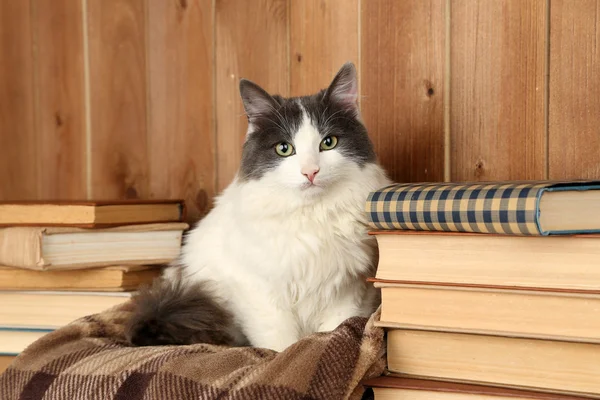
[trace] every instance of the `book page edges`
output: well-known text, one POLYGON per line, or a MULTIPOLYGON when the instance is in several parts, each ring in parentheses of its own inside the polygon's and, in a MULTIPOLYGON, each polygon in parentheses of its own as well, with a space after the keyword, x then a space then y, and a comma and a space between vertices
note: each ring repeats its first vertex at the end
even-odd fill
POLYGON ((510 394, 511 398, 521 393, 527 398, 533 400, 582 400, 586 398, 599 398, 600 396, 586 393, 567 391, 561 391, 536 387, 531 387, 516 385, 508 385, 496 383, 483 383, 478 381, 474 381, 455 379, 446 379, 438 377, 433 378, 428 376, 404 374, 387 370, 383 376, 363 381, 362 384, 369 387, 378 388, 402 388, 418 390, 425 390, 429 389, 427 386, 419 387, 420 382, 411 383, 407 382, 399 385, 393 381, 400 380, 430 382, 434 385, 438 384, 442 385, 447 384, 465 386, 461 388, 457 387, 453 389, 437 390, 430 389, 429 391, 479 394, 494 393, 497 395, 510 394), (381 378, 390 380, 382 381, 381 378))
POLYGON ((520 292, 544 294, 567 295, 600 295, 600 289, 585 289, 565 288, 551 287, 519 286, 513 285, 511 286, 473 283, 438 282, 428 281, 391 280, 376 278, 367 278, 366 281, 373 284, 375 288, 402 287, 440 288, 459 290, 474 290, 490 292, 494 291, 519 293, 520 292))
MULTIPOLYGON (((164 224, 156 224, 125 226, 103 229, 92 229, 65 227, 10 227, 0 229, 0 265, 35 270, 81 269, 91 267, 103 267, 114 266, 114 261, 87 263, 78 263, 54 267, 43 258, 42 246, 43 236, 48 235, 71 233, 123 232, 179 231, 183 232, 190 226, 185 223, 168 223, 164 224)), ((173 259, 155 259, 153 260, 132 260, 121 265, 146 265, 167 264, 173 259)))
MULTIPOLYGON (((65 265, 58 265, 46 264, 37 270, 48 271, 71 270, 85 269, 92 268, 101 268, 110 266, 115 264, 111 261, 109 262, 94 262, 76 263, 65 265)), ((158 259, 147 260, 131 260, 126 263, 120 263, 124 265, 139 266, 143 265, 159 267, 165 267, 175 259, 176 257, 172 258, 158 259)))
POLYGON ((535 391, 511 388, 504 386, 488 386, 480 383, 476 384, 461 383, 454 381, 449 381, 426 379, 412 378, 392 373, 388 373, 388 375, 370 379, 360 382, 366 386, 376 388, 405 389, 420 390, 438 392, 479 394, 483 395, 488 394, 518 396, 526 397, 531 399, 564 400, 581 400, 581 397, 574 397, 570 395, 557 395, 549 392, 535 391))
POLYGON ((48 227, 44 228, 44 234, 49 235, 69 233, 86 233, 109 232, 135 232, 170 231, 184 231, 190 228, 187 223, 157 223, 155 224, 139 224, 110 227, 95 229, 89 229, 77 227, 48 227))
POLYGON ((10 228, 0 229, 0 264, 36 270, 42 270, 48 265, 42 256, 42 237, 44 233, 44 228, 35 228, 14 227, 10 228))

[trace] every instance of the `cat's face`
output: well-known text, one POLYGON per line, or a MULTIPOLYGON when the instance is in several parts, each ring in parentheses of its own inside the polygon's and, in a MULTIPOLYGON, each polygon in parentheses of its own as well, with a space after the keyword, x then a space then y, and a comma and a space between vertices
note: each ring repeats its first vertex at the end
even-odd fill
POLYGON ((239 180, 259 180, 266 185, 294 191, 309 196, 317 194, 336 184, 353 178, 365 164, 376 162, 376 157, 366 130, 360 119, 357 101, 357 83, 355 66, 349 63, 341 68, 329 87, 314 95, 294 98, 284 98, 270 95, 254 83, 243 79, 240 84, 240 91, 249 122, 247 135, 243 150, 239 180))

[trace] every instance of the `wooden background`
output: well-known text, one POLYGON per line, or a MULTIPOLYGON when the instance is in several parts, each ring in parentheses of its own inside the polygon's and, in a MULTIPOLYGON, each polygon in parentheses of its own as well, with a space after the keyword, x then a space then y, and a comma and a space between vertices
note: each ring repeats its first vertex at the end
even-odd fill
POLYGON ((246 123, 238 93, 239 77, 250 78, 270 91, 288 95, 309 94, 327 85, 343 62, 353 60, 359 69, 362 112, 381 161, 396 181, 412 181, 600 178, 600 0, 0 0, 0 199, 150 198, 185 197, 193 220, 209 210, 212 197, 228 184, 237 169, 246 123))

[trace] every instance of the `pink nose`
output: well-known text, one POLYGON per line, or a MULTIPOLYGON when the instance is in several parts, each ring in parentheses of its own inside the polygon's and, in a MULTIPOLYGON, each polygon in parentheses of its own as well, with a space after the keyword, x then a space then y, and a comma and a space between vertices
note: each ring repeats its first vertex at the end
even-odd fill
POLYGON ((310 182, 313 183, 315 177, 319 171, 319 169, 317 166, 316 168, 304 169, 302 170, 302 174, 305 175, 310 182))

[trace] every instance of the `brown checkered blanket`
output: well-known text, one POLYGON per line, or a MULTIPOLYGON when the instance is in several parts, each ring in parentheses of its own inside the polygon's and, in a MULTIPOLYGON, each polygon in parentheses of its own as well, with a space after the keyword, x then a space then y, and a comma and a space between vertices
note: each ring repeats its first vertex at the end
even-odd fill
POLYGON ((101 313, 83 318, 45 336, 26 349, 0 377, 0 400, 57 400, 85 400, 219 399, 360 399, 364 391, 361 380, 381 375, 385 365, 383 331, 373 325, 374 318, 350 318, 331 333, 318 333, 305 338, 280 353, 269 350, 246 347, 234 348, 199 344, 187 346, 131 347, 123 340, 123 324, 132 308, 130 302, 101 313))

